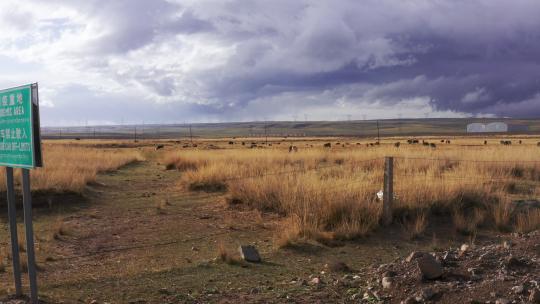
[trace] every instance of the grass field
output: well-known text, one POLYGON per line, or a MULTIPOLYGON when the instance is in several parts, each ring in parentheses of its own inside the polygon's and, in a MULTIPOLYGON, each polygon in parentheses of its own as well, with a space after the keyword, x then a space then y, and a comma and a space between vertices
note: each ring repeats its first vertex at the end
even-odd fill
MULTIPOLYGON (((43 147, 44 167, 36 169, 31 171, 31 185, 33 191, 60 193, 82 193, 86 185, 91 182, 95 181, 97 174, 111 170, 115 170, 124 165, 138 160, 142 160, 142 156, 136 151, 110 149, 106 150, 89 148, 78 146, 69 146, 58 144, 45 144, 43 147)), ((5 175, 0 175, 0 191, 4 192, 6 186, 5 179, 5 175)), ((16 179, 19 180, 20 172, 16 171, 16 179)))
POLYGON ((289 217, 283 228, 282 244, 287 244, 296 238, 308 237, 317 239, 323 237, 347 239, 365 235, 379 226, 381 214, 381 205, 374 194, 382 188, 383 164, 385 156, 395 156, 395 196, 394 216, 412 229, 411 234, 415 235, 421 232, 432 214, 446 214, 453 218, 456 228, 462 231, 474 232, 478 226, 493 226, 499 229, 508 229, 522 220, 499 216, 509 207, 512 198, 534 198, 539 194, 540 164, 537 157, 539 150, 534 141, 522 139, 521 144, 511 147, 502 146, 491 139, 492 144, 471 146, 476 140, 465 139, 453 144, 436 142, 435 148, 419 144, 408 145, 401 140, 401 145, 397 147, 387 141, 375 146, 358 145, 354 142, 342 141, 333 148, 312 147, 305 148, 296 153, 289 153, 286 148, 231 150, 217 150, 178 152, 168 155, 165 160, 166 165, 184 172, 178 184, 191 190, 214 191, 227 191, 230 205, 245 205, 263 212, 274 212, 289 217))
MULTIPOLYGON (((32 174, 34 190, 80 193, 80 200, 58 195, 54 205, 35 208, 34 214, 41 295, 47 302, 86 303, 93 301, 114 303, 145 302, 150 303, 233 302, 286 302, 291 298, 311 302, 321 299, 331 302, 341 298, 332 292, 315 294, 309 287, 290 283, 307 279, 315 273, 328 272, 328 266, 337 261, 345 263, 360 274, 367 267, 392 261, 414 250, 457 245, 474 240, 497 238, 511 231, 528 231, 538 228, 540 217, 537 209, 517 210, 511 201, 539 199, 540 171, 538 138, 533 136, 505 137, 419 137, 420 144, 409 145, 403 137, 384 138, 377 146, 374 139, 342 138, 272 138, 267 146, 264 138, 227 138, 189 141, 183 140, 139 141, 67 141, 45 142, 45 167, 32 174), (376 193, 382 188, 384 156, 393 156, 395 192, 394 224, 384 227, 380 224, 381 202, 376 199, 376 193), (236 248, 241 244, 254 244, 263 256, 263 264, 241 263, 236 248), (421 140, 436 144, 435 148, 422 145, 421 140), (299 152, 289 153, 289 145, 297 146, 299 152), (500 145, 502 139, 513 141, 512 145, 500 145), (331 148, 322 147, 331 142, 331 148)), ((6 219, 4 214, 0 219, 0 298, 13 292, 6 219)))

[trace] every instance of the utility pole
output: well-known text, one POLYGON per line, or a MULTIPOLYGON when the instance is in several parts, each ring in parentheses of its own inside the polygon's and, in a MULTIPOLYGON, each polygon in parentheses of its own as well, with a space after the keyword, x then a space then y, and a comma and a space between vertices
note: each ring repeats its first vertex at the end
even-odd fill
POLYGON ((400 112, 398 115, 398 125, 399 133, 401 136, 402 132, 402 115, 400 112))
POLYGON ((192 129, 191 123, 189 126, 190 140, 192 145, 193 144, 193 140, 192 129))
POLYGON ((265 120, 264 128, 265 136, 265 144, 268 145, 268 140, 267 125, 267 121, 265 120))
POLYGON ((380 142, 380 133, 379 126, 379 122, 377 119, 376 123, 377 127, 377 144, 381 143, 380 142))
POLYGON ((137 128, 135 124, 134 129, 134 141, 137 142, 137 128))

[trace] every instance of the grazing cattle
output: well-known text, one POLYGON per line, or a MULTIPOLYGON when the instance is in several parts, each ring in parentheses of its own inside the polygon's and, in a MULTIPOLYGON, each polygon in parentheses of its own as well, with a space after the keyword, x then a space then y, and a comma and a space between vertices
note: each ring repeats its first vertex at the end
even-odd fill
POLYGON ((295 146, 291 146, 293 145, 289 146, 289 153, 294 152, 298 152, 298 148, 295 146))
POLYGON ((517 143, 522 144, 522 140, 518 140, 520 141, 517 143))
POLYGON ((488 141, 486 140, 484 140, 484 145, 487 145, 488 143, 488 141))
POLYGON ((431 143, 429 144, 431 148, 436 148, 436 144, 435 143, 431 143))
POLYGON ((449 144, 452 142, 450 140, 446 140, 446 143, 449 144))
POLYGON ((445 143, 445 140, 441 140, 440 142, 443 143, 445 143))
POLYGON ((394 142, 394 146, 397 148, 401 147, 400 146, 400 142, 396 142, 395 144, 394 142))
POLYGON ((429 142, 423 141, 422 140, 422 144, 425 146, 429 146, 430 145, 429 142))
POLYGON ((196 144, 191 145, 194 147, 195 147, 199 146, 196 144))
POLYGON ((356 143, 356 145, 361 145, 361 143, 356 143))
POLYGON ((74 139, 78 141, 81 140, 81 138, 77 138, 79 137, 76 138, 74 139))
POLYGON ((375 141, 375 145, 379 145, 381 143, 377 141, 376 143, 375 141))
POLYGON ((510 145, 513 143, 509 140, 501 140, 501 144, 506 145, 510 145))
POLYGON ((159 150, 164 148, 164 145, 157 145, 155 149, 155 150, 159 150))
POLYGON ((190 146, 188 145, 183 145, 183 148, 188 148, 190 146))
POLYGON ((230 145, 234 145, 234 142, 233 141, 229 141, 228 144, 230 145))
POLYGON ((420 142, 416 139, 409 139, 407 140, 408 144, 417 144, 420 142))
POLYGON ((255 144, 251 144, 250 148, 253 149, 253 148, 257 148, 257 145, 255 144))
POLYGON ((244 147, 245 143, 246 142, 241 142, 241 146, 242 144, 244 147))
POLYGON ((331 143, 325 143, 324 146, 326 148, 330 148, 331 147, 331 143))

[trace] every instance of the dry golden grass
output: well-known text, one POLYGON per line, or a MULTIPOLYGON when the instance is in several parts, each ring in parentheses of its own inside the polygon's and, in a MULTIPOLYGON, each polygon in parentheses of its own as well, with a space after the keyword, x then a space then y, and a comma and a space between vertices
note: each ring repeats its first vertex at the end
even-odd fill
POLYGON ((217 245, 217 260, 224 263, 231 265, 235 265, 240 264, 242 263, 240 259, 232 254, 221 240, 217 245))
MULTIPOLYGON (((403 144, 398 148, 388 144, 370 147, 352 145, 329 149, 318 148, 302 149, 297 153, 288 153, 285 148, 213 150, 195 150, 166 155, 165 164, 183 171, 179 185, 191 190, 216 191, 227 191, 228 203, 241 204, 260 211, 277 213, 289 218, 275 237, 276 247, 284 247, 304 238, 317 239, 348 239, 363 236, 378 227, 381 215, 381 203, 375 199, 375 193, 382 189, 384 156, 394 156, 394 216, 399 218, 416 214, 408 225, 412 236, 420 235, 426 227, 429 214, 451 216, 458 230, 468 234, 475 233, 479 226, 491 223, 500 228, 505 227, 512 221, 508 198, 509 192, 506 186, 511 183, 519 185, 532 182, 536 188, 540 178, 539 148, 534 145, 516 145, 512 146, 492 145, 469 146, 438 144, 436 149, 420 145, 403 144)), ((513 187, 511 195, 515 195, 518 188, 513 187)))
POLYGON ((540 229, 540 210, 536 209, 537 210, 529 210, 523 213, 518 214, 516 217, 515 230, 522 233, 527 233, 535 230, 540 229))
POLYGON ((402 220, 402 225, 407 233, 410 239, 414 239, 420 237, 424 232, 428 225, 428 214, 425 210, 420 210, 409 218, 405 216, 402 220))
MULTIPOLYGON (((138 160, 142 160, 142 157, 137 151, 125 149, 98 149, 89 147, 75 146, 71 146, 56 144, 47 144, 43 146, 44 167, 36 169, 31 171, 31 185, 33 191, 72 192, 81 193, 89 182, 95 181, 97 173, 113 170, 127 164, 138 160)), ((5 191, 5 175, 0 175, 0 191, 5 191)), ((19 170, 15 170, 16 178, 19 179, 19 170)))

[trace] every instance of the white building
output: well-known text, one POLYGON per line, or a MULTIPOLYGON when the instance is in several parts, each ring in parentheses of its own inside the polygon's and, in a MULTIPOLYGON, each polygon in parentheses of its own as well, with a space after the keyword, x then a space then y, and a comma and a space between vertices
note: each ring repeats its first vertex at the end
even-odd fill
POLYGON ((472 123, 467 125, 467 132, 469 133, 486 132, 486 125, 481 123, 472 123))
POLYGON ((508 126, 506 123, 502 122, 493 122, 491 123, 486 124, 480 123, 472 123, 467 125, 467 132, 470 133, 480 133, 484 132, 488 133, 503 132, 508 132, 508 126))

